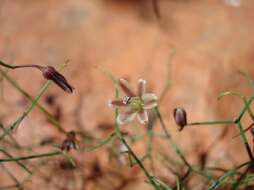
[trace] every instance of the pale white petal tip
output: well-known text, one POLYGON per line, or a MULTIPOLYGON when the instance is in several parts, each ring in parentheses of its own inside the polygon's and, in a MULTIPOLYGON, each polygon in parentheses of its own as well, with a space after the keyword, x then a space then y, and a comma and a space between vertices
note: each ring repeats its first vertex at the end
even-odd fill
POLYGON ((153 96, 154 100, 156 100, 157 102, 158 98, 157 95, 153 94, 150 94, 153 96))
POLYGON ((140 120, 140 123, 143 125, 147 125, 148 124, 148 120, 140 120))
POLYGON ((158 98, 155 94, 153 98, 155 100, 153 101, 158 101, 158 98))
POLYGON ((148 123, 148 120, 141 120, 139 119, 140 124, 144 125, 145 127, 148 123))
POLYGON ((144 113, 138 113, 137 117, 139 122, 143 125, 147 125, 149 121, 148 116, 148 115, 147 111, 142 112, 144 113))
POLYGON ((118 119, 117 118, 117 123, 120 127, 121 126, 127 125, 127 123, 122 121, 118 119))
POLYGON ((122 142, 119 146, 119 153, 123 153, 128 152, 128 149, 122 142))
POLYGON ((136 115, 136 113, 132 113, 127 116, 126 117, 125 113, 119 113, 118 118, 117 116, 117 120, 116 120, 118 125, 126 125, 132 122, 134 119, 136 115))
POLYGON ((158 104, 158 98, 155 94, 151 93, 147 93, 143 95, 142 98, 144 102, 143 110, 144 109, 151 109, 157 106, 158 104))
POLYGON ((140 79, 139 78, 138 83, 142 83, 146 84, 146 80, 142 79, 140 79))
POLYGON ((129 82, 125 79, 123 78, 122 78, 120 78, 119 81, 120 83, 124 83, 125 84, 129 82))
POLYGON ((122 125, 126 125, 126 121, 122 121, 121 119, 121 115, 119 114, 116 121, 117 121, 117 124, 121 126, 122 125))
POLYGON ((112 100, 110 100, 112 99, 108 100, 108 106, 111 108, 113 108, 112 100))
POLYGON ((141 97, 144 99, 154 100, 158 100, 158 98, 156 94, 152 93, 146 93, 141 97))

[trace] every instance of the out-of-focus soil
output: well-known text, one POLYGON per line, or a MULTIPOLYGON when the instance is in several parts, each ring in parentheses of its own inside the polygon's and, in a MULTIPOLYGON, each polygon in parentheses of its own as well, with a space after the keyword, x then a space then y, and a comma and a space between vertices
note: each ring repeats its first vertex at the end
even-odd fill
MULTIPOLYGON (((172 52, 175 52, 170 65, 170 74, 171 86, 161 104, 161 111, 173 138, 185 152, 187 158, 193 163, 198 163, 198 155, 209 148, 216 138, 227 129, 225 138, 216 144, 209 156, 209 164, 214 165, 221 164, 226 166, 246 160, 247 156, 240 138, 231 139, 237 132, 236 126, 198 126, 188 127, 180 133, 173 122, 172 111, 175 106, 183 106, 187 111, 189 121, 201 121, 236 117, 243 103, 237 98, 231 97, 216 101, 220 92, 228 90, 236 90, 250 95, 252 92, 246 80, 238 74, 238 70, 243 70, 254 76, 253 55, 254 47, 253 0, 242 0, 240 7, 233 7, 225 4, 223 0, 208 0, 204 1, 184 0, 158 0, 160 18, 156 18, 151 0, 121 0, 78 0, 72 1, 64 0, 60 1, 52 0, 0 0, 0 59, 12 64, 36 64, 57 66, 69 59, 69 63, 63 72, 67 79, 75 88, 74 94, 69 95, 53 84, 40 101, 52 113, 58 116, 63 127, 67 130, 76 130, 81 127, 97 138, 104 138, 109 134, 98 128, 99 125, 113 123, 113 110, 109 109, 107 104, 108 100, 114 96, 114 86, 111 81, 102 71, 104 69, 109 71, 116 77, 128 78, 134 88, 138 78, 146 78, 149 91, 160 94, 165 83, 167 65, 172 52), (46 104, 46 99, 51 97, 55 100, 53 105, 46 104)), ((44 175, 36 174, 26 185, 28 189, 56 189, 57 185, 66 184, 65 189, 81 189, 82 184, 81 171, 85 171, 87 177, 93 171, 97 171, 97 175, 110 175, 110 169, 120 171, 116 163, 109 167, 109 160, 104 148, 96 151, 82 154, 74 153, 80 164, 79 171, 64 172, 55 168, 59 160, 52 158, 48 165, 42 168, 44 175), (43 180, 41 176, 50 178, 43 180)), ((48 123, 44 115, 38 109, 34 109, 24 121, 14 135, 18 142, 24 146, 28 146, 40 143, 45 137, 54 136, 59 144, 64 136, 48 123)), ((24 97, 6 81, 2 85, 2 92, 0 112, 1 122, 6 126, 10 125, 22 112, 28 104, 24 97)), ((7 72, 30 94, 35 96, 44 82, 39 72, 27 69, 7 72)), ((136 175, 135 180, 125 188, 138 189, 151 189, 144 181, 143 174, 135 167, 131 169, 123 165, 120 172, 128 178, 136 175)), ((100 187, 97 181, 91 177, 90 181, 86 179, 84 186, 88 189, 111 189, 104 186, 100 187)), ((0 172, 0 186, 11 184, 12 180, 4 172, 0 172)), ((24 171, 13 164, 8 165, 15 170, 16 177, 24 177, 24 171)), ((122 184, 114 184, 115 189, 122 184)), ((247 118, 246 125, 250 122, 247 118)), ((43 151, 50 150, 46 147, 43 151)))

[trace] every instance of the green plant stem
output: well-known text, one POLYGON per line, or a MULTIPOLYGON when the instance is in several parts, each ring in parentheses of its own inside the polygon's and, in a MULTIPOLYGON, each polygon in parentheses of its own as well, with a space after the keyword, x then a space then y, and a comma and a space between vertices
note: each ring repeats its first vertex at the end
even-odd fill
MULTIPOLYGON (((47 81, 40 90, 38 94, 33 100, 32 102, 23 113, 7 130, 6 128, 6 132, 3 133, 0 137, 0 141, 7 135, 11 134, 10 133, 18 128, 20 124, 23 120, 33 109, 38 103, 39 100, 42 96, 47 90, 50 85, 51 85, 52 81, 48 80, 47 81)), ((65 65, 61 65, 60 70, 64 68, 65 65)), ((0 63, 1 65, 6 64, 0 61, 0 63)), ((17 67, 16 65, 15 67, 17 67)), ((39 65, 38 67, 40 67, 39 65)))
MULTIPOLYGON (((20 149, 21 147, 21 146, 14 137, 10 134, 9 136, 10 140, 12 140, 15 145, 14 144, 15 147, 20 149)), ((0 124, 0 128, 4 131, 2 132, 7 132, 5 128, 2 124, 1 122, 0 124)), ((13 144, 11 142, 8 143, 13 144)))
POLYGON ((253 162, 254 158, 252 154, 251 149, 249 145, 246 137, 242 126, 240 121, 239 123, 238 121, 237 125, 239 129, 241 138, 245 146, 247 152, 250 159, 251 160, 252 160, 253 162))
POLYGON ((17 178, 13 175, 11 171, 9 171, 9 169, 4 166, 5 165, 1 164, 2 169, 7 173, 10 177, 17 185, 17 189, 19 190, 23 190, 22 187, 21 183, 19 182, 17 178))
POLYGON ((253 162, 254 158, 252 154, 251 149, 248 142, 241 123, 241 120, 243 116, 246 111, 250 110, 250 108, 249 107, 252 102, 254 98, 254 96, 252 96, 247 102, 244 107, 235 121, 235 125, 236 123, 239 129, 240 133, 240 135, 241 137, 247 152, 250 159, 251 160, 252 160, 253 162))
MULTIPOLYGON (((243 102, 245 106, 249 103, 248 102, 247 99, 245 95, 241 93, 233 91, 226 91, 228 92, 224 92, 220 94, 218 98, 219 100, 223 97, 228 96, 230 95, 240 97, 243 102)), ((247 108, 247 109, 250 116, 253 121, 254 119, 254 115, 252 111, 248 105, 247 108)))
POLYGON ((248 82, 251 87, 254 88, 254 80, 251 78, 249 74, 248 74, 243 71, 239 70, 239 72, 244 78, 245 76, 245 80, 246 78, 248 82))
POLYGON ((160 104, 164 98, 167 92, 171 85, 170 74, 171 70, 171 66, 172 60, 176 52, 175 49, 173 49, 169 56, 169 58, 168 62, 166 66, 167 67, 166 70, 166 78, 164 83, 165 83, 162 91, 159 97, 159 101, 158 104, 160 104))
POLYGON ((158 108, 157 106, 155 109, 155 111, 156 113, 160 122, 162 128, 167 138, 170 145, 171 146, 172 146, 176 153, 182 160, 187 167, 188 165, 188 168, 192 169, 191 165, 188 162, 178 147, 172 140, 170 135, 165 124, 158 108))
POLYGON ((208 190, 214 190, 218 188, 219 188, 219 187, 223 182, 225 179, 226 178, 234 175, 237 171, 238 170, 243 167, 245 166, 254 163, 251 161, 247 162, 246 162, 228 171, 222 176, 208 187, 208 190))
MULTIPOLYGON (((18 161, 17 160, 17 164, 27 172, 30 174, 32 174, 30 170, 22 163, 18 161)), ((13 158, 13 156, 6 151, 4 149, 0 148, 0 152, 1 152, 10 158, 13 158)))
POLYGON ((227 119, 229 120, 223 120, 211 121, 197 122, 188 123, 187 125, 189 126, 196 125, 216 125, 220 124, 224 125, 231 124, 235 124, 235 121, 231 119, 227 119))
MULTIPOLYGON (((154 182, 153 178, 146 169, 142 163, 128 144, 124 138, 121 132, 117 123, 114 125, 116 126, 115 129, 116 134, 119 139, 124 144, 128 150, 128 151, 134 159, 139 166, 143 171, 146 176, 151 184, 156 188, 154 189, 159 189, 159 186, 154 182)), ((117 111, 116 110, 116 115, 118 115, 117 111)))
POLYGON ((16 157, 1 159, 0 160, 1 164, 3 162, 16 162, 22 160, 27 160, 46 157, 56 156, 62 154, 62 152, 60 151, 55 151, 53 152, 45 153, 41 154, 33 155, 21 157, 16 157))
POLYGON ((112 133, 110 136, 103 140, 93 147, 90 148, 85 151, 89 152, 93 151, 107 144, 115 137, 115 133, 112 133))
MULTIPOLYGON (((24 96, 32 102, 33 102, 34 99, 23 89, 22 88, 18 83, 14 80, 5 72, 1 69, 0 68, 0 72, 5 79, 24 96)), ((56 120, 52 114, 51 114, 42 106, 38 103, 36 105, 47 117, 50 123, 52 123, 60 132, 65 133, 67 132, 62 128, 60 122, 56 120)))
POLYGON ((250 105, 254 99, 254 96, 252 96, 247 102, 244 107, 241 111, 238 117, 236 118, 235 123, 238 123, 242 118, 244 114, 249 108, 250 105))
POLYGON ((155 109, 158 118, 165 134, 166 134, 167 139, 171 147, 173 147, 173 148, 176 153, 181 159, 183 162, 183 163, 189 168, 187 169, 191 171, 187 173, 189 174, 184 178, 186 178, 193 172, 204 177, 209 178, 207 179, 212 179, 212 176, 211 176, 207 174, 202 171, 196 169, 192 167, 185 157, 182 153, 179 147, 173 142, 169 133, 164 122, 159 110, 157 106, 155 109))
MULTIPOLYGON (((124 138, 117 122, 117 118, 119 113, 118 114, 118 110, 116 107, 115 112, 115 131, 116 135, 119 139, 126 147, 128 149, 128 153, 132 156, 138 165, 144 173, 147 178, 151 184, 156 190, 160 190, 160 189, 159 185, 156 184, 153 178, 146 169, 142 162, 140 160, 136 155, 129 145, 128 144, 124 138)), ((118 98, 119 93, 117 89, 116 90, 116 98, 118 98)))
POLYGON ((151 129, 147 129, 148 140, 147 145, 147 150, 146 150, 148 158, 149 158, 151 166, 151 168, 154 174, 155 172, 154 162, 152 154, 153 150, 153 138, 154 140, 153 128, 149 128, 151 129))
POLYGON ((32 103, 27 108, 23 113, 10 127, 5 130, 7 131, 0 136, 0 141, 7 135, 12 131, 16 130, 19 126, 20 124, 23 120, 33 109, 34 108, 41 97, 46 91, 51 83, 51 81, 47 81, 40 90, 38 94, 34 99, 32 103))

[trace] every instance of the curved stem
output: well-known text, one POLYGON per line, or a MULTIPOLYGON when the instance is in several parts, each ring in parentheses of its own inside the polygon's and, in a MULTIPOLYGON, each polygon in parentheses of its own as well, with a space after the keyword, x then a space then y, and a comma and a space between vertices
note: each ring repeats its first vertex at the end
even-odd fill
POLYGON ((34 64, 30 64, 18 65, 11 65, 7 64, 0 60, 0 65, 7 68, 12 69, 24 68, 28 67, 32 68, 36 68, 40 70, 43 68, 42 66, 34 64))

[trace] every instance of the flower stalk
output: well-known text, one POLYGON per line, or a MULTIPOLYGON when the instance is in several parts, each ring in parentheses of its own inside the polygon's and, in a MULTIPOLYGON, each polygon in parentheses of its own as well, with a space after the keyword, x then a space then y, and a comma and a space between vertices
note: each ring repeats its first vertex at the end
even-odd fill
POLYGON ((28 68, 33 68, 37 69, 41 71, 43 76, 45 79, 53 81, 54 83, 68 93, 72 93, 73 92, 73 88, 67 81, 64 76, 57 71, 56 70, 54 67, 50 66, 42 66, 34 64, 16 65, 9 65, 0 60, 0 65, 6 67, 10 69, 28 68))

